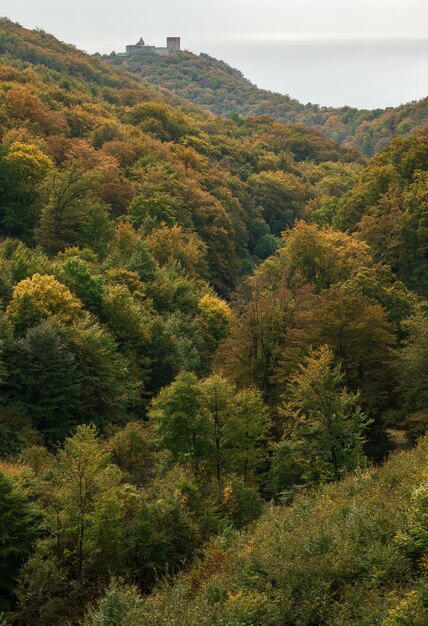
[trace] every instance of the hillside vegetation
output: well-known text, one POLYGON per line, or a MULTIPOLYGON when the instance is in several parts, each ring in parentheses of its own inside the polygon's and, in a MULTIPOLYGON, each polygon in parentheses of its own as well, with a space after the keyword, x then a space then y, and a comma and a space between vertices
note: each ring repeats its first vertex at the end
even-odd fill
POLYGON ((391 460, 382 471, 366 469, 383 462, 394 448, 411 448, 427 430, 428 418, 428 195, 428 131, 395 139, 368 163, 358 151, 341 146, 316 131, 262 117, 228 119, 214 116, 118 67, 111 67, 40 31, 29 31, 5 19, 0 21, 0 577, 0 624, 21 626, 171 624, 261 625, 337 623, 404 624, 410 610, 418 618, 426 603, 422 570, 427 557, 427 521, 423 462, 427 444, 391 460), (373 620, 361 617, 373 597, 373 620), (158 586, 177 577, 177 585, 158 586))
POLYGON ((203 626, 251 626, 255 624, 274 626, 346 625, 423 626, 427 623, 428 605, 427 551, 428 539, 426 522, 428 485, 427 471, 428 443, 426 439, 414 451, 394 455, 381 470, 367 470, 313 493, 302 493, 290 507, 270 507, 250 529, 244 532, 229 531, 210 543, 201 559, 172 586, 166 585, 143 602, 134 588, 113 582, 106 595, 85 619, 84 626, 99 626, 116 609, 118 617, 116 626, 203 626))
POLYGON ((428 119, 428 98, 394 108, 367 110, 361 110, 347 106, 339 108, 327 107, 309 103, 305 105, 288 96, 258 88, 245 78, 240 71, 206 54, 196 55, 189 52, 181 52, 167 57, 149 56, 141 57, 112 54, 101 58, 113 65, 125 67, 141 76, 151 84, 163 86, 178 95, 219 115, 234 115, 253 116, 268 115, 280 122, 288 124, 298 124, 320 130, 326 137, 349 147, 356 148, 368 156, 380 151, 397 135, 405 136, 416 131, 426 124, 428 119))

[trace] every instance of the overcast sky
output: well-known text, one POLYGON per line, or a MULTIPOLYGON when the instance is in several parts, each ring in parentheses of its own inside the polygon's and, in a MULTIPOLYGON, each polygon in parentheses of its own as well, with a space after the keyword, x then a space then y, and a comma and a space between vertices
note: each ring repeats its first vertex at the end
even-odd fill
POLYGON ((165 36, 182 36, 182 47, 198 53, 203 51, 226 61, 242 70, 246 76, 261 87, 286 93, 305 102, 309 101, 332 105, 346 104, 371 107, 394 105, 428 95, 428 0, 119 0, 0 0, 0 13, 29 28, 39 27, 89 52, 120 51, 143 36, 148 44, 164 45, 165 36))

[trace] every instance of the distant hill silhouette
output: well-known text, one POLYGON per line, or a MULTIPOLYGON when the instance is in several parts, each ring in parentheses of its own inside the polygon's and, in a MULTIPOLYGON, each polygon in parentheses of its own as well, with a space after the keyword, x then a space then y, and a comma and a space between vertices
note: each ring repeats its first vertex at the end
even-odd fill
POLYGON ((428 121, 428 98, 406 104, 393 108, 368 110, 349 107, 334 108, 321 106, 314 104, 303 104, 289 96, 260 89, 245 78, 240 71, 206 54, 196 55, 190 52, 183 52, 167 57, 148 56, 143 58, 122 56, 114 54, 102 57, 109 63, 123 66, 140 75, 153 84, 159 85, 196 104, 204 106, 216 114, 226 115, 235 114, 249 116, 268 115, 281 122, 292 124, 299 124, 321 130, 325 136, 346 146, 356 148, 368 156, 375 154, 384 148, 394 136, 406 135, 420 129, 428 121))

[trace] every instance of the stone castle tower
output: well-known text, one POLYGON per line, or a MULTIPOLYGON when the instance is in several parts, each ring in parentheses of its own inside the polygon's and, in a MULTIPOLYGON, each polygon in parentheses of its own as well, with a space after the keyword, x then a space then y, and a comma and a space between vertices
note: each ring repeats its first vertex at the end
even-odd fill
POLYGON ((180 41, 180 37, 167 37, 167 48, 170 54, 171 53, 179 51, 180 51, 181 42, 180 41))

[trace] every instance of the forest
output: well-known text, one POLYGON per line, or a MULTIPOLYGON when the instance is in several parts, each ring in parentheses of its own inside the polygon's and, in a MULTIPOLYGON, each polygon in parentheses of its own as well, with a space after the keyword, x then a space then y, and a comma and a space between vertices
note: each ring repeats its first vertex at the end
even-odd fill
POLYGON ((310 103, 303 104, 289 96, 257 88, 237 69, 204 53, 196 55, 186 50, 169 56, 146 55, 134 56, 113 52, 109 55, 95 55, 99 58, 115 66, 123 67, 141 76, 150 83, 167 89, 177 95, 218 115, 258 116, 267 115, 284 124, 297 124, 319 130, 328 138, 346 146, 357 149, 367 156, 372 156, 387 146, 395 136, 404 136, 424 128, 428 115, 428 98, 386 109, 362 110, 348 106, 338 108, 322 106, 310 103))
POLYGON ((268 116, 219 116, 118 64, 85 54, 41 30, 28 30, 3 17, 0 28, 0 626, 370 626, 425 626, 428 610, 428 131, 420 119, 406 136, 390 127, 388 144, 369 159, 360 149, 361 125, 346 128, 355 140, 338 143, 298 119, 287 125, 268 116))

